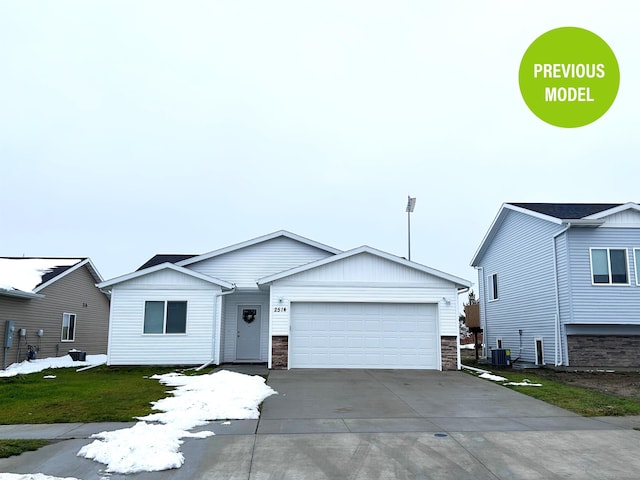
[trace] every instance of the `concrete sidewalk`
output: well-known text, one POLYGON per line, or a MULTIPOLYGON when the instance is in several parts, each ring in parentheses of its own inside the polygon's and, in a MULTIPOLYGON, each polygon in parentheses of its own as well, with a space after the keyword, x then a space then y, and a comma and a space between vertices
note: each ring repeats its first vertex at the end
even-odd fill
POLYGON ((640 470, 640 460, 636 448, 640 443, 640 432, 632 429, 640 425, 640 417, 582 417, 487 381, 459 372, 336 370, 271 371, 268 383, 280 393, 264 401, 260 420, 213 422, 200 429, 213 430, 218 435, 205 439, 186 438, 181 448, 186 463, 179 469, 128 476, 105 472, 104 465, 76 456, 81 447, 91 442, 90 434, 132 426, 119 423, 0 426, 0 438, 49 438, 57 441, 35 452, 0 460, 0 472, 36 473, 89 480, 136 478, 136 480, 247 479, 493 479, 539 478, 544 479, 636 479, 640 470))

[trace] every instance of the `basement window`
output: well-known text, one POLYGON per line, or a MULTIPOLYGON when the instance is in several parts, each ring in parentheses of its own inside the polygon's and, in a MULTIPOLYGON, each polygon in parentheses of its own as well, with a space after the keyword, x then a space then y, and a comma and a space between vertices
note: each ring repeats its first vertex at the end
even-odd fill
POLYGON ((186 334, 186 329, 187 301, 145 301, 144 325, 143 334, 186 334))
POLYGON ((625 285, 629 284, 627 260, 627 249, 596 248, 590 248, 591 264, 592 284, 597 285, 614 285, 616 284, 625 285))

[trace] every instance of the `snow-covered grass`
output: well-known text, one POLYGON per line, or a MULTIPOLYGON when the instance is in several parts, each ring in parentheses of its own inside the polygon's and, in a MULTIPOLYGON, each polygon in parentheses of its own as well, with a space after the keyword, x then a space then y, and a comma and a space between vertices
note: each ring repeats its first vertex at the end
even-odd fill
POLYGON ((517 386, 536 387, 540 387, 543 385, 539 383, 533 383, 528 379, 524 379, 519 382, 513 382, 504 377, 493 374, 487 371, 482 371, 478 369, 472 369, 469 367, 464 367, 470 370, 476 370, 476 372, 482 372, 477 377, 497 382, 502 382, 503 385, 508 386, 517 386))
MULTIPOLYGON (((151 403, 156 412, 141 418, 132 428, 103 432, 93 435, 94 441, 81 449, 77 455, 106 464, 106 472, 128 474, 147 471, 157 471, 182 467, 185 458, 179 450, 184 438, 204 438, 215 434, 211 431, 189 432, 195 427, 217 420, 257 419, 259 415, 258 407, 263 400, 277 392, 267 386, 263 377, 253 376, 223 370, 211 374, 188 376, 176 373, 157 375, 150 377, 173 389, 170 396, 151 403)), ((51 368, 86 367, 105 363, 106 355, 87 356, 87 362, 75 362, 69 356, 31 361, 12 365, 5 371, 3 376, 33 373, 51 368)), ((41 474, 20 474, 0 473, 0 480, 58 480, 54 477, 41 474)))
POLYGON ((12 364, 4 370, 0 370, 0 377, 9 377, 21 374, 26 374, 35 373, 49 369, 80 367, 88 367, 101 365, 106 363, 107 355, 86 355, 86 361, 75 361, 68 355, 60 357, 54 357, 42 359, 30 360, 26 360, 22 362, 12 364))
POLYGON ((240 419, 255 419, 259 417, 258 406, 266 397, 278 393, 265 384, 264 378, 257 376, 251 376, 223 370, 212 374, 197 376, 188 376, 173 373, 153 377, 168 386, 175 387, 170 396, 153 403, 153 408, 162 411, 141 418, 140 422, 130 428, 109 432, 103 432, 93 435, 97 440, 81 449, 78 455, 107 464, 107 472, 129 474, 146 471, 157 471, 180 467, 185 460, 179 449, 183 438, 190 437, 203 438, 214 434, 209 431, 190 433, 190 429, 215 420, 240 419))

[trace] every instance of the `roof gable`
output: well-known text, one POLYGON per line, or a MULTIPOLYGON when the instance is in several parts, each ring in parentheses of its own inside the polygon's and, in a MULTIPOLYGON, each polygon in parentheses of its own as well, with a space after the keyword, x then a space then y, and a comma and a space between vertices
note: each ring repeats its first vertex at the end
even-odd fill
POLYGON ((357 248, 329 257, 265 277, 258 280, 258 285, 266 285, 282 279, 286 278, 316 269, 338 263, 362 254, 368 254, 408 268, 416 270, 453 283, 460 287, 469 288, 471 284, 466 280, 440 271, 387 253, 367 246, 362 246, 357 248))
POLYGON ((51 284, 82 267, 86 266, 96 282, 101 282, 103 279, 89 258, 14 257, 1 257, 0 262, 0 289, 18 291, 29 293, 37 293, 51 284))
POLYGON ((314 247, 332 254, 338 254, 342 251, 284 230, 279 231, 236 244, 193 257, 177 262, 178 266, 187 266, 202 261, 258 244, 263 243, 278 237, 285 237, 298 242, 314 247))
POLYGON ((134 272, 111 279, 97 284, 98 288, 103 289, 141 277, 163 270, 169 269, 176 272, 216 285, 229 290, 235 287, 234 285, 228 282, 175 265, 171 263, 165 262, 165 263, 153 266, 142 270, 138 270, 134 272))
POLYGON ((506 205, 511 205, 547 216, 562 219, 580 219, 591 216, 618 207, 622 206, 622 204, 616 203, 529 203, 510 203, 506 205))

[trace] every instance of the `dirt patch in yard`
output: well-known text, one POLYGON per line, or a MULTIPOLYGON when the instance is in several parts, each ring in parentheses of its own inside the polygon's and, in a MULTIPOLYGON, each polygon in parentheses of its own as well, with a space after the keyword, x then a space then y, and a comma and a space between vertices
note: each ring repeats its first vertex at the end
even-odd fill
POLYGON ((632 399, 640 402, 640 372, 636 371, 558 371, 544 368, 533 370, 532 375, 545 378, 565 384, 587 388, 599 391, 605 393, 632 399))
MULTIPOLYGON (((567 385, 582 387, 613 395, 632 399, 640 403, 640 371, 618 371, 614 369, 606 370, 572 370, 564 371, 547 368, 529 370, 531 376, 541 377, 567 385)), ((475 364, 475 352, 471 350, 461 350, 462 363, 497 372, 501 369, 485 364, 475 364)))

